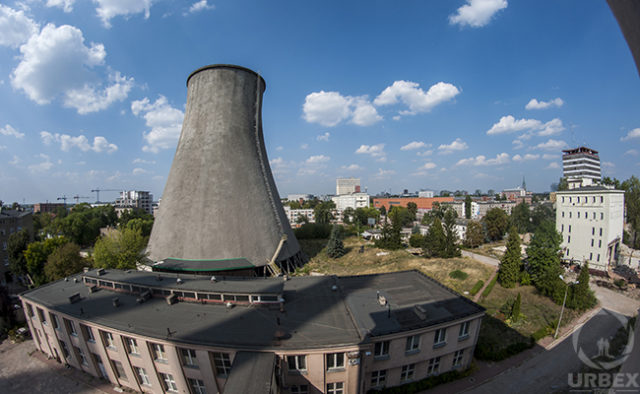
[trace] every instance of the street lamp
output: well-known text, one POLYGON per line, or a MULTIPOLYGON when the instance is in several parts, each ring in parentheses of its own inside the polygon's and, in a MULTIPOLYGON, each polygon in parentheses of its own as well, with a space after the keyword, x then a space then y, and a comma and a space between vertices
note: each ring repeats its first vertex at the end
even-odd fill
POLYGON ((568 283, 564 282, 564 277, 560 274, 559 277, 566 285, 564 298, 560 316, 558 322, 554 336, 554 339, 557 339, 557 337, 562 318, 567 296, 569 285, 574 285, 579 283, 579 281, 571 282, 568 283))

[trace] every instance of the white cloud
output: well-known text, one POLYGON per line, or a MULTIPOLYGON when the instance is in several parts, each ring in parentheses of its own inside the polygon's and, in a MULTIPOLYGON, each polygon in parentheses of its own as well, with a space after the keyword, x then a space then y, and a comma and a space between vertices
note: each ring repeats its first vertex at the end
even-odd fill
POLYGON ((180 135, 182 122, 184 118, 184 113, 180 110, 169 105, 165 96, 160 96, 152 105, 147 97, 141 100, 132 101, 131 107, 132 113, 137 116, 144 116, 146 125, 151 129, 143 135, 147 143, 143 148, 143 151, 148 152, 157 153, 161 150, 175 147, 180 135))
POLYGON ((322 155, 316 155, 314 156, 310 156, 305 162, 306 164, 311 165, 315 165, 325 163, 329 161, 330 161, 330 157, 329 157, 322 155))
POLYGON ((540 136, 548 136, 558 134, 562 132, 565 128, 561 120, 557 118, 555 118, 550 121, 543 124, 540 128, 541 129, 537 134, 540 136))
POLYGON ((540 155, 538 154, 526 154, 523 156, 522 156, 518 154, 514 156, 513 155, 512 160, 518 162, 527 161, 536 160, 540 158, 540 155))
POLYGON ((330 137, 330 133, 328 132, 323 133, 325 134, 319 135, 316 138, 317 141, 324 141, 328 142, 330 137))
POLYGON ((357 154, 367 154, 373 157, 378 158, 382 158, 386 156, 386 152, 385 154, 384 149, 385 144, 378 144, 376 145, 362 145, 354 152, 357 154))
POLYGON ((43 161, 37 164, 33 164, 28 166, 28 169, 33 173, 43 172, 47 171, 53 167, 53 164, 48 156, 44 154, 40 154, 39 156, 43 161))
POLYGON ((7 124, 6 124, 4 128, 0 128, 0 134, 7 136, 12 136, 20 139, 24 137, 26 135, 23 133, 19 132, 12 127, 11 125, 7 124))
POLYGON ((278 157, 273 159, 269 162, 272 167, 276 167, 284 165, 285 162, 283 158, 282 157, 278 157))
POLYGON ((539 120, 531 119, 522 119, 516 120, 512 115, 502 116, 498 123, 495 123, 487 132, 488 135, 501 134, 514 132, 526 130, 538 129, 542 124, 539 120))
POLYGON ((536 109, 545 109, 553 106, 557 107, 561 107, 564 103, 564 102, 561 98, 557 98, 544 102, 546 101, 538 101, 537 99, 533 98, 526 104, 525 109, 529 110, 536 109))
POLYGON ((428 162, 418 168, 418 170, 428 170, 436 168, 438 166, 434 163, 432 162, 428 162))
POLYGON ((309 145, 306 143, 304 143, 300 145, 300 149, 305 150, 309 148, 309 145))
POLYGON ((467 0, 467 4, 464 5, 457 9, 456 13, 449 16, 449 24, 457 24, 461 26, 480 27, 486 26, 490 21, 495 13, 507 7, 508 5, 507 0, 467 0))
POLYGON ((433 150, 425 150, 427 151, 418 152, 417 155, 422 157, 429 156, 433 154, 433 150))
POLYGON ((209 5, 207 0, 201 0, 192 4, 190 8, 189 9, 189 13, 194 13, 206 10, 210 10, 215 8, 215 6, 211 4, 210 3, 209 5))
POLYGON ((14 155, 12 160, 8 162, 9 164, 14 166, 18 165, 21 161, 21 159, 16 155, 14 155))
POLYGON ((456 165, 463 165, 484 166, 505 164, 510 161, 508 153, 500 153, 495 158, 491 159, 487 159, 486 156, 482 155, 477 156, 459 160, 456 165))
POLYGON ((37 25, 33 20, 26 16, 22 10, 15 10, 7 6, 0 4, 0 46, 6 46, 16 48, 28 40, 32 35, 37 33, 38 29, 37 25))
POLYGON ((552 162, 546 167, 544 168, 547 169, 559 169, 560 167, 558 163, 556 162, 552 162))
POLYGON ((349 165, 340 167, 344 170, 351 171, 359 171, 364 169, 364 168, 356 164, 351 164, 349 165))
POLYGON ((625 141, 633 139, 640 138, 640 128, 635 128, 627 133, 627 135, 619 139, 622 141, 625 141))
POLYGON ((149 174, 149 171, 142 168, 135 168, 132 170, 132 174, 135 175, 140 175, 149 174))
POLYGON ((141 158, 137 158, 132 161, 132 164, 156 164, 156 161, 154 160, 146 160, 141 158))
POLYGON ((283 151, 284 149, 285 148, 281 146, 277 146, 279 147, 276 147, 276 151, 283 151))
POLYGON ((549 139, 547 142, 541 143, 535 146, 534 149, 538 149, 545 150, 554 151, 560 150, 568 146, 566 142, 561 140, 559 140, 549 139))
POLYGON ((70 13, 73 9, 73 5, 75 2, 75 0, 47 0, 46 5, 48 7, 57 7, 62 9, 65 13, 70 13))
POLYGON ((145 19, 149 18, 152 0, 93 0, 98 6, 96 10, 98 16, 102 21, 104 26, 108 28, 111 27, 110 20, 115 17, 121 15, 127 17, 130 15, 136 14, 144 12, 145 19))
POLYGON ((86 84, 81 89, 74 89, 66 92, 64 102, 67 107, 76 108, 79 114, 86 114, 103 110, 110 106, 113 102, 126 99, 133 85, 134 79, 121 76, 118 71, 109 76, 109 79, 112 84, 106 87, 101 91, 94 86, 86 84))
POLYGON ((49 145, 54 142, 60 143, 60 149, 66 152, 70 151, 74 146, 84 152, 91 150, 97 153, 105 152, 112 153, 118 150, 118 148, 115 144, 109 143, 105 137, 99 136, 94 137, 93 144, 90 144, 88 139, 84 135, 74 136, 59 133, 53 134, 46 131, 41 131, 40 136, 42 141, 45 145, 49 145))
POLYGON ((400 149, 404 151, 411 150, 413 150, 423 148, 427 148, 431 146, 431 144, 427 144, 421 141, 413 141, 401 147, 400 149))
POLYGON ((615 166, 615 164, 611 162, 603 162, 601 163, 603 167, 608 168, 614 168, 615 166))
POLYGON ((410 115, 422 112, 428 112, 434 107, 444 102, 451 100, 460 93, 459 89, 451 84, 443 82, 439 82, 431 86, 426 92, 420 88, 418 83, 401 80, 395 82, 383 90, 374 100, 374 104, 378 106, 390 105, 398 103, 399 101, 408 106, 409 110, 400 112, 400 115, 410 115))
POLYGON ((456 151, 460 151, 468 149, 468 144, 459 138, 456 138, 452 143, 448 144, 443 144, 438 147, 438 151, 439 150, 441 154, 450 154, 456 151))
POLYGON ((380 179, 387 178, 396 173, 394 170, 384 170, 380 168, 379 168, 378 172, 374 175, 374 178, 380 179))
POLYGON ((638 155, 638 151, 635 149, 629 149, 631 150, 627 150, 624 154, 625 155, 636 156, 638 155))
POLYGON ((354 97, 341 95, 339 92, 327 92, 322 91, 311 93, 306 96, 303 106, 304 118, 308 123, 318 123, 324 126, 331 127, 335 126, 349 118, 351 123, 361 126, 367 126, 379 122, 382 118, 368 100, 366 96, 354 97))

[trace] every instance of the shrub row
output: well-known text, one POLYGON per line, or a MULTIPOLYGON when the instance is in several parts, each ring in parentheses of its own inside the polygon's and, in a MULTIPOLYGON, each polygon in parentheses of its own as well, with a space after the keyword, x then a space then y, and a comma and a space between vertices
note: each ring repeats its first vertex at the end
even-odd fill
POLYGON ((431 376, 421 380, 389 388, 383 388, 379 390, 370 389, 367 394, 374 394, 378 393, 387 394, 407 394, 416 393, 430 389, 441 384, 448 383, 468 376, 474 371, 471 367, 463 371, 456 370, 443 373, 436 376, 431 376))
POLYGON ((300 228, 294 229, 294 233, 297 239, 321 239, 328 238, 331 232, 332 226, 331 224, 308 223, 301 226, 300 228))
POLYGON ((482 293, 482 297, 487 297, 491 292, 496 283, 498 276, 496 274, 489 284, 482 293))
POLYGON ((473 297, 474 296, 481 290, 484 285, 484 281, 482 280, 478 280, 471 290, 470 293, 473 297))

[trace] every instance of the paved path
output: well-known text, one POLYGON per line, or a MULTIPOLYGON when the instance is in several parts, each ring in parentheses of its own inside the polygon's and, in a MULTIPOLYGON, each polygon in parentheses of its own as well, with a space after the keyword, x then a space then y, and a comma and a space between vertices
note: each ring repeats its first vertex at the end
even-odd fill
POLYGON ((591 283, 591 289, 594 290, 596 296, 600 302, 602 308, 604 308, 615 311, 626 316, 635 316, 640 308, 640 300, 633 299, 625 296, 625 295, 606 288, 597 286, 591 283))
POLYGON ((490 265, 496 267, 498 267, 500 262, 499 260, 494 258, 482 255, 467 251, 468 250, 461 250, 462 256, 471 258, 485 264, 490 265))

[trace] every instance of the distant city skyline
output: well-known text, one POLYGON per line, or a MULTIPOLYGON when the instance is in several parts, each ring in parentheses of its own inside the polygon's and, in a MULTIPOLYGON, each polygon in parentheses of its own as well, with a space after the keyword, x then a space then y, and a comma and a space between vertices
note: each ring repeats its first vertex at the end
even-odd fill
MULTIPOLYGON (((272 2, 193 0, 177 4, 168 1, 130 0, 125 5, 109 0, 86 1, 5 1, 0 8, 0 199, 7 203, 57 202, 57 197, 90 196, 95 201, 94 189, 148 190, 157 198, 161 198, 179 135, 186 102, 186 78, 193 70, 208 64, 229 63, 251 68, 264 76, 263 126, 267 151, 280 196, 294 193, 333 194, 337 177, 357 177, 369 193, 429 190, 500 190, 520 185, 524 175, 529 190, 543 193, 562 176, 562 149, 585 146, 599 151, 603 176, 625 179, 636 173, 640 160, 640 79, 627 44, 606 2, 564 1, 517 2, 464 0, 394 4, 359 1, 298 4, 272 2)), ((118 193, 106 193, 99 199, 112 201, 118 193)))

